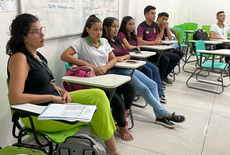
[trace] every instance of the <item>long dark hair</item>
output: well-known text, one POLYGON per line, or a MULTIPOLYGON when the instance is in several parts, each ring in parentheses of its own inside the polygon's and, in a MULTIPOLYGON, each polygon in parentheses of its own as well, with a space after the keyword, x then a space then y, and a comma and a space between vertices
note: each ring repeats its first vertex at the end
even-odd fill
MULTIPOLYGON (((130 36, 128 34, 128 30, 127 32, 126 27, 127 23, 131 20, 135 20, 130 16, 126 16, 124 17, 123 17, 120 27, 119 32, 123 32, 125 34, 127 41, 130 41, 130 36)), ((137 44, 137 37, 135 33, 135 30, 132 31, 134 32, 130 32, 131 37, 137 44)))
POLYGON ((86 27, 90 29, 94 23, 102 23, 100 19, 93 14, 94 15, 89 16, 89 18, 87 20, 82 33, 81 36, 83 38, 84 38, 88 36, 88 32, 86 31, 86 27))
MULTIPOLYGON (((102 37, 106 38, 108 41, 111 46, 111 32, 110 31, 113 21, 117 20, 118 21, 115 17, 108 17, 104 19, 103 24, 103 33, 102 37), (105 25, 108 29, 107 30, 108 35, 107 33, 108 36, 106 36, 105 25)), ((120 37, 119 36, 115 37, 117 38, 120 44, 123 48, 124 54, 126 49, 124 46, 124 42, 123 44, 122 41, 120 37)))
POLYGON ((17 15, 15 19, 13 20, 11 25, 9 28, 10 32, 10 36, 11 36, 8 42, 7 41, 6 50, 6 54, 10 56, 17 52, 22 52, 25 48, 24 38, 22 37, 26 36, 29 31, 32 24, 40 20, 36 16, 29 14, 25 13, 23 14, 17 15))
POLYGON ((115 17, 108 17, 104 19, 103 24, 103 33, 102 37, 106 38, 110 43, 111 41, 111 34, 110 29, 112 25, 113 21, 117 20, 118 21, 115 17), (105 26, 108 28, 107 31, 108 34, 106 36, 105 26))

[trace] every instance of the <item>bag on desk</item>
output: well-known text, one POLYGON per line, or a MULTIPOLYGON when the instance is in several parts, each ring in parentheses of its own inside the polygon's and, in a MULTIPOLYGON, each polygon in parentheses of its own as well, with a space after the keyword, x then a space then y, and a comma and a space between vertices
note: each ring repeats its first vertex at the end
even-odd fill
POLYGON ((66 138, 65 142, 59 145, 56 151, 55 155, 107 155, 107 149, 105 143, 99 138, 95 136, 89 135, 82 133, 77 134, 77 135, 66 138))
MULTIPOLYGON (((72 65, 74 66, 69 67, 69 69, 66 73, 65 76, 69 76, 84 77, 91 77, 95 76, 95 73, 92 67, 90 66, 84 66, 80 67, 76 65, 72 65)), ((72 87, 72 91, 78 90, 85 89, 85 86, 84 86, 73 84, 72 87)), ((63 84, 63 85, 65 89, 65 90, 69 91, 69 87, 68 83, 64 81, 63 84)))

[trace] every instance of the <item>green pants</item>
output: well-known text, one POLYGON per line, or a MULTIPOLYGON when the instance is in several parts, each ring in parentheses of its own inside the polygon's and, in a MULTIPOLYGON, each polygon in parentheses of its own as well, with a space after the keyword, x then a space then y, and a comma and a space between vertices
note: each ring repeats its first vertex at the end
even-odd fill
MULTIPOLYGON (((84 89, 86 90, 82 90, 71 92, 70 92, 72 103, 77 103, 89 105, 96 105, 98 111, 94 114, 92 119, 90 123, 80 122, 76 124, 72 125, 56 121, 50 120, 38 120, 37 117, 33 117, 35 128, 38 131, 51 132, 58 132, 66 130, 72 128, 80 127, 88 125, 90 125, 91 130, 91 134, 96 136, 100 138, 104 141, 106 141, 111 138, 112 135, 116 128, 115 127, 113 119, 110 110, 110 104, 105 94, 102 90, 98 89, 84 89)), ((31 128, 30 123, 28 118, 23 118, 21 119, 24 125, 30 128, 31 128)))

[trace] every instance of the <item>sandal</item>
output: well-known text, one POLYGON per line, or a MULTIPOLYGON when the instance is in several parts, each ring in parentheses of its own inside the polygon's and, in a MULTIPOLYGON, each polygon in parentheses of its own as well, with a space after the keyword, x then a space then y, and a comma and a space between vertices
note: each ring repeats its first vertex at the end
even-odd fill
POLYGON ((108 153, 108 155, 113 155, 120 150, 117 150, 119 149, 115 150, 112 154, 108 153))
POLYGON ((132 141, 133 140, 133 136, 129 133, 126 133, 122 134, 120 129, 117 125, 117 130, 116 130, 122 139, 126 141, 132 141), (126 139, 126 137, 130 137, 132 139, 126 139))

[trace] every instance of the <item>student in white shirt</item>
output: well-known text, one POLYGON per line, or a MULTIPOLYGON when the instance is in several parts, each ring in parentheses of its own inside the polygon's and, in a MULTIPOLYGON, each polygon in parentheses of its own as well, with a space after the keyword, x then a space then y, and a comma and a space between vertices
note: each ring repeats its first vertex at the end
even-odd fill
MULTIPOLYGON (((112 68, 117 62, 116 58, 113 52, 111 47, 108 42, 106 38, 101 38, 102 34, 102 23, 99 18, 98 19, 95 15, 91 15, 87 21, 83 32, 81 38, 77 39, 68 49, 67 48, 61 56, 61 60, 82 66, 92 66, 97 76, 108 74, 113 74, 112 68)), ((118 127, 117 130, 123 140, 129 141, 133 140, 133 137, 128 130, 126 124, 125 117, 129 111, 136 93, 135 86, 132 81, 130 81, 118 87, 117 88, 115 93, 110 104, 113 109, 112 114, 114 118, 117 122, 118 127), (123 94, 124 99, 121 98, 121 94, 123 94)), ((112 89, 104 89, 108 97, 111 93, 112 89)))
MULTIPOLYGON (((212 25, 210 29, 210 39, 216 39, 227 40, 227 35, 230 34, 230 29, 228 25, 226 24, 224 24, 225 19, 225 15, 224 11, 219 11, 216 16, 217 21, 218 21, 217 23, 212 25)), ((221 44, 216 46, 217 49, 223 49, 227 48, 230 49, 230 44, 226 45, 227 44, 221 44)), ((225 57, 225 61, 226 63, 229 62, 230 57, 225 57)))

